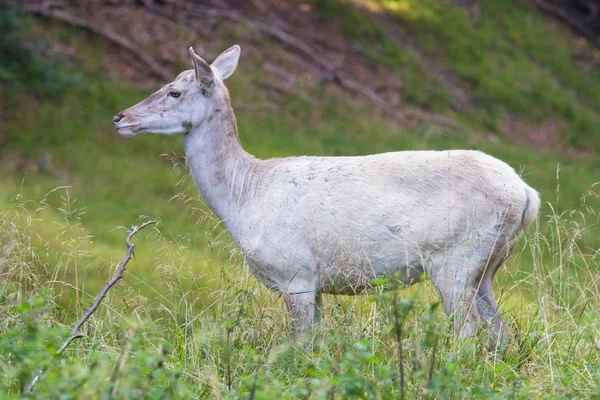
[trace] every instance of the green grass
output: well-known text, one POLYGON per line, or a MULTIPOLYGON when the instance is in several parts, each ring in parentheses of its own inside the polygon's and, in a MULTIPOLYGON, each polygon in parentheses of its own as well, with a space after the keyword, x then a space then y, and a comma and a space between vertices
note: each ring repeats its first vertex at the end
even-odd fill
MULTIPOLYGON (((0 154, 0 218, 0 368, 8 372, 0 379, 0 392, 18 399, 19 390, 41 366, 47 371, 35 392, 42 398, 75 393, 88 398, 106 397, 112 380, 118 381, 117 398, 242 397, 255 390, 258 398, 358 398, 395 398, 399 392, 397 338, 393 332, 392 292, 371 297, 326 297, 325 321, 309 339, 315 342, 311 353, 289 342, 283 302, 254 281, 222 226, 201 201, 184 165, 182 137, 143 136, 132 140, 118 136, 111 123, 112 115, 149 95, 109 76, 103 69, 103 55, 114 50, 95 36, 49 24, 50 37, 76 48, 78 56, 71 70, 79 72, 82 84, 66 87, 60 97, 49 100, 25 90, 6 89, 1 103, 8 122, 1 130, 6 140, 0 154), (136 236, 136 253, 124 277, 85 329, 86 336, 58 360, 52 357, 68 329, 108 279, 124 253, 125 227, 155 218, 161 223, 136 236), (67 173, 67 183, 33 167, 42 153, 51 154, 54 165, 67 173), (14 166, 14 159, 22 159, 24 166, 14 166)), ((442 313, 429 310, 438 297, 428 282, 398 293, 401 298, 412 299, 404 340, 408 399, 415 396, 515 398, 548 397, 599 398, 600 353, 594 346, 600 335, 598 328, 599 198, 596 194, 600 161, 593 153, 583 156, 536 151, 504 140, 489 141, 486 131, 505 110, 527 114, 535 120, 557 115, 576 141, 590 140, 589 149, 596 145, 591 122, 598 123, 598 75, 576 69, 562 31, 519 6, 511 7, 483 1, 481 23, 475 28, 462 10, 449 6, 439 13, 440 1, 382 3, 411 5, 416 15, 389 8, 419 42, 427 56, 447 64, 466 84, 479 105, 456 117, 474 130, 470 132, 427 124, 400 130, 365 103, 326 86, 310 91, 314 104, 292 95, 278 112, 238 112, 239 133, 246 150, 261 157, 301 155, 354 155, 401 150, 463 148, 481 149, 511 164, 543 197, 539 230, 532 230, 498 276, 497 295, 518 339, 504 358, 488 356, 480 344, 456 342, 442 313), (557 48, 551 53, 539 35, 556 38, 557 48), (428 378, 433 359, 433 378, 428 378)), ((401 45, 349 3, 328 1, 324 17, 340 11, 339 29, 361 45, 372 60, 397 69, 406 84, 406 101, 442 112, 451 107, 451 90, 429 74, 422 56, 401 45)), ((228 81, 234 104, 259 102, 262 94, 248 83, 262 71, 241 61, 238 72, 228 81)))
POLYGON ((371 62, 378 64, 397 72, 402 84, 402 92, 403 100, 411 104, 437 111, 445 110, 452 104, 452 93, 439 78, 430 73, 425 62, 418 55, 414 50, 406 46, 401 45, 386 33, 385 29, 374 19, 368 17, 349 1, 329 0, 312 1, 332 29, 337 29, 347 38, 352 41, 354 47, 371 62))
MULTIPOLYGON (((506 111, 521 116, 538 124, 547 119, 556 119, 562 122, 562 136, 571 145, 594 151, 598 149, 600 118, 600 77, 598 68, 582 69, 576 65, 575 40, 565 29, 550 22, 524 2, 516 0, 501 2, 490 0, 476 3, 479 10, 478 17, 472 17, 466 8, 451 6, 441 0, 379 0, 367 3, 376 5, 374 13, 389 12, 397 22, 400 30, 411 37, 429 60, 451 71, 465 87, 475 106, 463 116, 472 125, 500 133, 504 131, 500 119, 506 111)), ((402 42, 402 38, 392 39, 368 12, 359 10, 351 1, 326 0, 314 2, 326 18, 334 18, 341 31, 358 41, 364 49, 370 49, 372 61, 397 68, 407 94, 407 101, 440 109, 449 108, 452 95, 443 83, 430 77, 426 63, 411 56, 415 49, 402 42), (416 99, 420 92, 434 97, 429 101, 421 102, 416 99)))
MULTIPOLYGON (((453 336, 450 322, 436 308, 438 298, 429 282, 407 290, 378 292, 373 296, 342 297, 326 296, 323 322, 299 344, 289 343, 286 316, 280 300, 255 282, 239 257, 229 263, 229 273, 215 278, 217 287, 210 290, 210 300, 198 307, 198 300, 207 289, 204 277, 209 264, 190 266, 180 260, 190 249, 165 237, 160 230, 140 233, 135 239, 137 255, 120 283, 84 328, 85 336, 59 357, 52 355, 68 335, 68 322, 96 293, 75 289, 61 279, 65 265, 46 265, 44 276, 34 260, 44 259, 35 243, 38 230, 35 221, 18 221, 25 210, 18 208, 1 215, 0 228, 3 250, 0 296, 0 367, 7 372, 0 380, 0 390, 6 398, 16 398, 41 367, 45 371, 33 392, 39 398, 105 398, 114 387, 114 398, 236 398, 243 397, 266 398, 372 398, 377 399, 400 398, 400 362, 404 373, 406 397, 461 398, 597 398, 600 394, 597 377, 600 372, 600 352, 597 348, 600 292, 597 283, 599 257, 572 241, 583 227, 574 225, 572 219, 553 215, 556 224, 529 233, 521 247, 533 254, 528 271, 502 272, 511 279, 498 293, 505 317, 518 337, 504 355, 489 354, 483 336, 474 341, 462 341, 453 336), (142 280, 156 288, 160 302, 152 302, 138 290, 142 280), (154 277, 138 276, 140 263, 150 263, 157 271, 154 277), (73 296, 70 310, 58 303, 67 292, 73 296), (394 329, 396 320, 403 325, 400 337, 394 329), (50 284, 48 276, 59 277, 50 284)), ((55 222, 56 229, 65 235, 63 262, 75 270, 98 256, 94 249, 83 245, 89 241, 76 218, 55 222)), ((42 204, 36 215, 50 211, 42 204)))

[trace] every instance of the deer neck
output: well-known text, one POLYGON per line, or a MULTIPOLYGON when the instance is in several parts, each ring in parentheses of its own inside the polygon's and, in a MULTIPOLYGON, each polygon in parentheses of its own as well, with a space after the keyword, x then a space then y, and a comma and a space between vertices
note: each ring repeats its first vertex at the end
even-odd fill
POLYGON ((223 220, 236 242, 239 240, 239 217, 248 201, 254 197, 257 185, 260 161, 245 151, 242 147, 238 136, 236 120, 227 93, 224 93, 223 97, 215 102, 212 112, 202 123, 192 129, 185 137, 185 145, 186 155, 191 171, 201 195, 209 207, 223 220))

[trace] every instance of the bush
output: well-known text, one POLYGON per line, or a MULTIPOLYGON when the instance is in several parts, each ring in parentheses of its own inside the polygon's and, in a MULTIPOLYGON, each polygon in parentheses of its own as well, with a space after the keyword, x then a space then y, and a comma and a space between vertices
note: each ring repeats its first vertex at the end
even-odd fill
POLYGON ((0 63, 0 82, 4 83, 14 90, 27 89, 40 96, 49 97, 57 96, 68 88, 79 84, 81 78, 71 71, 69 61, 64 57, 50 54, 47 50, 50 46, 44 40, 31 34, 32 24, 29 18, 13 8, 0 6, 0 63))

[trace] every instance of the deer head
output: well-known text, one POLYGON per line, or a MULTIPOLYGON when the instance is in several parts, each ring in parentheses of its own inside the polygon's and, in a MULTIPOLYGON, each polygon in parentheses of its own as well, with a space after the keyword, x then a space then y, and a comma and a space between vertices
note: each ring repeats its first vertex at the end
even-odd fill
POLYGON ((240 54, 240 48, 237 44, 219 55, 215 61, 210 65, 194 52, 191 46, 189 50, 194 69, 185 71, 179 74, 176 79, 139 103, 117 114, 113 119, 115 126, 122 136, 135 136, 141 133, 150 133, 173 134, 187 132, 201 123, 213 113, 217 100, 228 94, 223 81, 233 74, 237 67, 240 54))

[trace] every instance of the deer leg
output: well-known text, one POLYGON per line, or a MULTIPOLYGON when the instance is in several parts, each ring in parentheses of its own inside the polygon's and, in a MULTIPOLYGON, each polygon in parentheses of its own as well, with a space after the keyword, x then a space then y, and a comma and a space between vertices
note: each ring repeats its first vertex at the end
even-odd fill
POLYGON ((454 328, 461 338, 466 338, 474 336, 477 330, 478 324, 477 311, 474 306, 476 298, 476 290, 471 284, 462 268, 452 268, 452 266, 445 266, 441 271, 435 271, 432 275, 432 282, 438 291, 442 299, 446 315, 450 318, 454 318, 454 328))
POLYGON ((475 295, 475 291, 471 288, 466 287, 462 288, 451 289, 443 294, 440 292, 444 303, 444 307, 446 315, 454 318, 454 329, 462 339, 474 337, 477 331, 478 325, 477 313, 474 309, 475 295))
POLYGON ((321 293, 317 293, 315 299, 315 304, 314 323, 318 325, 321 321, 322 317, 322 295, 321 293))
POLYGON ((476 303, 478 313, 484 326, 487 330, 489 335, 490 346, 494 348, 502 348, 506 346, 512 337, 512 334, 503 320, 500 314, 498 306, 493 293, 493 279, 497 270, 503 263, 507 256, 502 256, 488 267, 481 278, 481 282, 478 282, 477 288, 476 303))
POLYGON ((309 327, 314 324, 317 304, 316 296, 317 297, 315 290, 309 291, 289 292, 285 294, 284 299, 287 308, 290 314, 290 319, 291 335, 294 340, 298 340, 305 334, 309 327))

